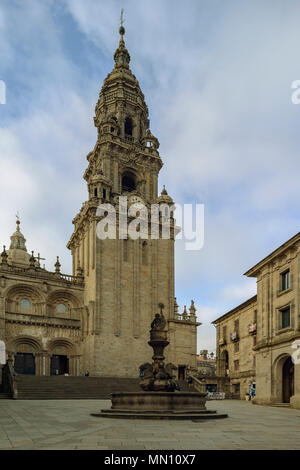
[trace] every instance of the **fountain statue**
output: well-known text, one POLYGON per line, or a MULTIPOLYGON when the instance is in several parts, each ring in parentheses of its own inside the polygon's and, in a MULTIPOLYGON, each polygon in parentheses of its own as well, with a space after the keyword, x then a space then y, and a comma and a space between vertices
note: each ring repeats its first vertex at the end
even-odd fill
POLYGON ((170 362, 165 366, 164 359, 164 349, 170 344, 167 339, 166 322, 163 312, 164 305, 159 303, 160 313, 156 314, 154 319, 151 324, 150 339, 148 343, 153 349, 152 363, 146 362, 140 366, 140 382, 141 392, 119 392, 111 394, 111 401, 112 405, 110 409, 105 409, 98 413, 92 413, 92 416, 119 418, 162 419, 197 419, 224 418, 228 416, 225 414, 217 414, 216 411, 206 409, 206 393, 179 391, 179 386, 175 379, 175 374, 178 368, 170 362))
POLYGON ((154 354, 153 354, 152 358, 154 362, 152 364, 148 363, 142 364, 140 367, 140 375, 141 379, 140 386, 144 391, 158 391, 173 392, 180 389, 177 382, 176 383, 174 372, 178 368, 170 362, 165 367, 164 360, 164 348, 170 343, 167 341, 166 322, 163 312, 164 305, 160 303, 159 305, 160 309, 160 313, 156 314, 154 319, 151 324, 150 336, 150 340, 148 343, 153 349, 154 354))

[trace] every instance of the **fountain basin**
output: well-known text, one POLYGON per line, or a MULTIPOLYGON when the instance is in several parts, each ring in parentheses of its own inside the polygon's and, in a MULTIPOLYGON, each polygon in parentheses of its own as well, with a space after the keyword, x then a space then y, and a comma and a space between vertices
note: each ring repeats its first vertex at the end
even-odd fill
POLYGON ((104 409, 99 413, 92 413, 92 416, 113 418, 140 419, 168 419, 191 420, 226 418, 227 414, 218 414, 212 410, 207 410, 205 405, 206 399, 206 393, 188 392, 118 392, 111 394, 111 399, 112 405, 110 409, 104 409))

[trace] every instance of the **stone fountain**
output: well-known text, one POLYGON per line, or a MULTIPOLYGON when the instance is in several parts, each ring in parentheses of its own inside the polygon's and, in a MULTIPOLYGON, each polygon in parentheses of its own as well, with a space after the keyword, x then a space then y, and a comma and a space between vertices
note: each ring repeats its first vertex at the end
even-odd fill
POLYGON ((227 414, 217 414, 216 411, 206 409, 206 393, 190 392, 185 392, 179 391, 178 383, 176 382, 174 373, 178 368, 170 362, 165 366, 164 359, 164 350, 168 345, 166 326, 166 322, 163 312, 164 305, 159 303, 160 313, 156 314, 154 319, 151 324, 150 339, 148 343, 153 348, 152 364, 148 363, 140 365, 140 386, 143 392, 119 392, 111 394, 111 408, 102 410, 100 413, 92 413, 92 416, 108 417, 113 418, 168 419, 197 419, 226 418, 227 414))

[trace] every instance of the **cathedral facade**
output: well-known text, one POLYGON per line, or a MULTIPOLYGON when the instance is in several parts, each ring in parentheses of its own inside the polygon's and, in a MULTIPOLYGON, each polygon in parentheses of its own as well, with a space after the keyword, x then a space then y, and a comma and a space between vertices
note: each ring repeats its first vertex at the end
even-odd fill
POLYGON ((88 165, 84 175, 88 190, 88 197, 73 220, 74 229, 67 246, 72 253, 73 275, 62 275, 58 258, 53 273, 40 267, 40 258, 26 252, 26 241, 20 230, 20 223, 17 219, 17 230, 12 236, 9 250, 3 249, 0 267, 0 339, 5 343, 6 353, 12 357, 17 372, 44 375, 64 374, 79 375, 88 370, 90 375, 101 376, 136 377, 140 364, 151 360, 151 349, 148 344, 150 324, 158 310, 158 303, 163 303, 170 345, 166 349, 166 360, 177 365, 179 378, 183 378, 187 368, 196 370, 197 322, 193 300, 189 309, 179 315, 174 290, 174 246, 177 227, 172 211, 173 201, 165 189, 158 196, 158 175, 163 164, 158 150, 159 142, 149 129, 148 109, 138 82, 129 67, 130 56, 125 46, 124 37, 125 30, 121 25, 119 46, 114 55, 114 68, 104 81, 95 110, 94 122, 98 132, 95 147, 87 156, 88 165), (124 228, 119 200, 125 200, 129 209, 126 227, 135 217, 139 203, 147 209, 146 225, 138 238, 132 239, 124 228), (116 237, 103 239, 97 235, 98 224, 107 213, 99 213, 99 205, 114 207, 116 224, 116 237), (157 237, 145 236, 154 224, 150 216, 152 205, 163 207, 156 222, 157 237), (165 223, 169 224, 170 236, 164 239, 161 235, 165 223))

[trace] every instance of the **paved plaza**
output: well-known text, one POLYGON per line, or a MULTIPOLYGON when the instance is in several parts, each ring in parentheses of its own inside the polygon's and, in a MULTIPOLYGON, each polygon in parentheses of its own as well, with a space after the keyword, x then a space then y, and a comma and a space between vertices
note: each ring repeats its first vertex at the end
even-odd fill
POLYGON ((247 449, 300 449, 300 410, 260 406, 244 401, 212 401, 206 404, 208 409, 216 409, 220 413, 228 413, 229 417, 225 419, 196 422, 190 421, 162 421, 126 420, 92 417, 91 413, 110 406, 110 402, 106 400, 69 400, 29 401, 0 400, 0 449, 48 450, 55 449, 75 450, 86 449, 119 450, 150 450, 247 449))

